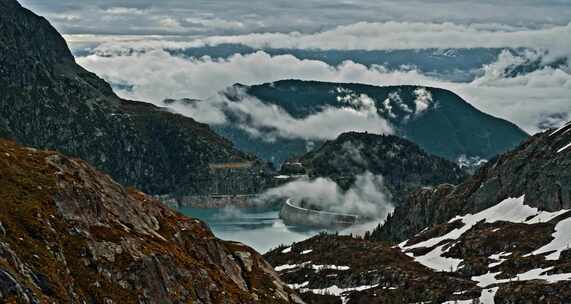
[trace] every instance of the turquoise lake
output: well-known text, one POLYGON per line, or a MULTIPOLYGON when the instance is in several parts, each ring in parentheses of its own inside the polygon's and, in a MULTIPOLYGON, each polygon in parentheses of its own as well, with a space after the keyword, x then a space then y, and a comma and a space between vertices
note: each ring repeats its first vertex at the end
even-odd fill
MULTIPOLYGON (((255 249, 260 253, 264 253, 281 245, 288 245, 292 243, 301 241, 316 235, 325 229, 314 229, 302 226, 285 225, 283 221, 279 218, 279 210, 269 209, 244 208, 240 209, 235 208, 213 209, 189 208, 182 208, 177 210, 187 216, 202 220, 208 224, 216 236, 221 239, 241 242, 255 249)), ((370 222, 339 231, 340 234, 347 234, 351 233, 361 235, 377 226, 379 222, 370 222)), ((336 232, 331 230, 327 232, 336 232)))
POLYGON ((321 231, 304 227, 289 226, 284 224, 279 217, 279 211, 269 209, 237 209, 233 208, 217 209, 182 208, 177 210, 185 215, 205 221, 210 227, 216 236, 224 240, 229 240, 241 242, 254 248, 259 252, 263 253, 282 244, 292 244, 290 243, 301 241, 317 234, 321 231))

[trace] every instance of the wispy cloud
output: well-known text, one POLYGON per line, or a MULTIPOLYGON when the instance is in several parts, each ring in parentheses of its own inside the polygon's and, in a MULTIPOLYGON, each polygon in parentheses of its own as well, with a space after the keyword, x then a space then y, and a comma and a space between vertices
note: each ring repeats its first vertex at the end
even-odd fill
POLYGON ((166 105, 177 112, 205 123, 214 124, 224 124, 230 119, 234 119, 233 123, 241 128, 253 137, 258 137, 266 141, 271 142, 278 138, 314 140, 328 140, 335 139, 338 135, 349 131, 368 132, 378 134, 392 134, 393 130, 389 123, 378 115, 374 101, 366 95, 353 96, 346 100, 340 101, 339 107, 330 107, 324 108, 320 111, 303 118, 295 118, 282 108, 272 104, 266 104, 255 98, 248 95, 239 88, 231 88, 233 99, 239 99, 239 101, 230 101, 225 94, 220 94, 203 101, 196 101, 188 103, 178 102, 166 105))

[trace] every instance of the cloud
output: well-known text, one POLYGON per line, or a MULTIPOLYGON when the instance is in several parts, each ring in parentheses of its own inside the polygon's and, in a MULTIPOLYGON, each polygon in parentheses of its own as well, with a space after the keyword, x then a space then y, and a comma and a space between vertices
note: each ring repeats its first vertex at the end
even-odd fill
POLYGON ((389 72, 382 66, 367 67, 348 60, 338 66, 331 66, 321 61, 313 60, 301 60, 291 55, 272 56, 262 51, 246 55, 236 54, 226 59, 198 58, 186 58, 174 56, 163 50, 153 50, 145 53, 127 53, 116 56, 110 53, 104 56, 94 55, 78 58, 78 63, 113 83, 130 83, 134 90, 118 92, 124 97, 158 102, 166 98, 206 98, 235 83, 250 85, 287 79, 319 80, 337 82, 358 82, 379 85, 413 83, 421 79, 425 82, 437 83, 413 70, 389 72))
POLYGON ((424 112, 429 108, 433 101, 432 94, 427 89, 423 87, 419 87, 414 91, 415 97, 416 95, 415 102, 415 115, 420 115, 424 112))
POLYGON ((365 95, 354 96, 348 99, 340 101, 342 107, 326 107, 320 111, 303 118, 295 118, 282 108, 273 104, 266 104, 255 98, 246 94, 239 89, 233 88, 231 94, 237 101, 230 101, 225 94, 219 94, 214 97, 204 101, 197 101, 189 103, 179 102, 165 104, 179 113, 193 118, 204 123, 215 124, 224 124, 231 118, 234 124, 241 128, 253 137, 259 137, 271 143, 277 138, 316 140, 326 140, 335 139, 338 135, 349 131, 368 132, 378 134, 392 134, 393 130, 389 123, 377 114, 377 109, 373 100, 365 95))
MULTIPOLYGON (((571 23, 534 28, 514 27, 501 24, 463 24, 390 21, 381 23, 363 22, 338 26, 327 30, 309 33, 295 32, 261 32, 238 35, 218 35, 200 36, 188 39, 173 39, 165 36, 160 40, 142 36, 136 42, 131 39, 123 45, 115 43, 101 47, 109 51, 113 47, 128 48, 132 50, 145 50, 152 48, 182 49, 203 46, 214 46, 222 44, 242 44, 258 49, 269 48, 339 50, 368 50, 423 49, 434 48, 439 49, 462 48, 528 48, 548 51, 551 58, 571 55, 571 40, 567 39, 571 34, 571 23)), ((184 20, 194 20, 191 24, 200 24, 215 28, 245 28, 244 22, 200 17, 199 19, 188 18, 184 20)), ((103 44, 107 43, 108 36, 91 36, 92 42, 103 44)), ((66 35, 66 39, 72 44, 77 40, 85 39, 85 35, 66 35)), ((173 23, 177 20, 167 18, 173 23)))
POLYGON ((475 48, 479 47, 496 48, 512 48, 523 47, 545 49, 550 50, 557 55, 568 55, 571 48, 571 41, 562 37, 571 37, 571 23, 566 25, 535 29, 521 28, 507 28, 502 25, 467 25, 448 23, 388 22, 381 23, 360 22, 355 24, 340 26, 330 30, 308 34, 303 34, 298 32, 286 33, 255 33, 246 35, 209 37, 201 40, 204 44, 213 45, 224 43, 239 43, 258 48, 270 47, 275 48, 310 49, 351 49, 366 50, 445 48, 475 48))
MULTIPOLYGON (((482 111, 510 120, 532 134, 539 131, 546 117, 559 113, 571 113, 571 105, 568 100, 571 95, 571 75, 568 66, 538 68, 531 72, 513 75, 506 75, 506 67, 534 59, 536 55, 526 54, 517 56, 504 51, 496 62, 485 67, 480 76, 470 83, 456 83, 425 75, 413 69, 390 71, 379 65, 369 67, 349 61, 334 67, 318 60, 302 60, 290 55, 271 56, 261 51, 247 55, 235 55, 225 59, 197 58, 186 58, 174 56, 161 49, 156 49, 140 53, 124 52, 120 53, 108 52, 103 55, 91 55, 77 59, 78 63, 113 83, 132 86, 132 90, 118 89, 117 93, 122 97, 139 100, 149 101, 163 106, 162 100, 166 98, 196 98, 205 99, 217 94, 221 90, 238 82, 249 85, 288 79, 314 80, 347 83, 355 82, 376 85, 416 85, 426 87, 439 87, 452 90, 482 111)), ((216 111, 202 118, 202 114, 192 116, 197 119, 216 123, 216 111)), ((356 112, 336 113, 325 113, 320 118, 348 115, 355 118, 359 117, 356 112)), ((395 100, 388 100, 394 106, 398 105, 397 97, 393 96, 395 100)), ((196 109, 207 111, 211 109, 206 105, 196 109)), ((313 120, 303 122, 303 126, 309 125, 313 120)), ((263 109, 269 113, 277 113, 268 109, 263 109)), ((301 122, 295 122, 299 127, 301 122)), ((218 121, 223 118, 218 116, 218 121)))
POLYGON ((67 34, 100 34, 195 35, 199 34, 220 35, 274 32, 286 33, 291 32, 316 33, 326 29, 362 22, 375 23, 391 22, 432 23, 453 22, 459 24, 480 24, 479 29, 509 30, 523 26, 531 28, 567 24, 571 18, 569 1, 505 0, 501 1, 433 0, 424 1, 414 0, 381 0, 375 1, 361 0, 343 1, 311 0, 290 2, 265 0, 235 1, 229 0, 209 1, 166 0, 159 2, 152 0, 84 0, 80 1, 68 0, 53 1, 37 0, 22 0, 23 4, 52 20, 54 14, 72 14, 80 17, 75 20, 53 19, 57 28, 67 34), (182 24, 186 18, 207 20, 213 16, 228 23, 243 23, 241 27, 222 26, 218 23, 189 23, 182 31, 178 29, 162 28, 155 23, 156 19, 171 18, 182 24), (108 18, 110 8, 121 8, 125 13, 129 10, 141 10, 145 12, 132 19, 124 13, 124 18, 108 18))
POLYGON ((299 202, 304 201, 330 211, 344 213, 363 215, 375 219, 385 220, 387 216, 394 208, 389 195, 385 193, 384 186, 383 177, 374 175, 368 172, 356 177, 356 181, 350 189, 346 191, 341 190, 337 184, 332 180, 327 178, 319 178, 312 180, 300 180, 294 181, 280 187, 271 189, 262 194, 262 200, 266 199, 272 201, 278 199, 291 198, 299 202))

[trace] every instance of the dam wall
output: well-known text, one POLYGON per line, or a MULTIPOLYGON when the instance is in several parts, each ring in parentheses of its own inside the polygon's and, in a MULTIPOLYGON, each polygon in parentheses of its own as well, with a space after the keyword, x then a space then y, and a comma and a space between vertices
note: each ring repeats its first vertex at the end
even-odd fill
POLYGON ((347 227, 359 223, 360 217, 356 215, 345 214, 325 211, 314 210, 301 207, 292 199, 287 199, 280 211, 280 217, 286 224, 293 225, 299 225, 320 228, 326 228, 347 227))
POLYGON ((177 209, 182 208, 224 208, 230 206, 238 208, 251 208, 257 206, 256 198, 259 196, 251 193, 251 195, 204 195, 186 196, 178 198, 166 197, 168 196, 158 197, 163 203, 171 208, 177 209))

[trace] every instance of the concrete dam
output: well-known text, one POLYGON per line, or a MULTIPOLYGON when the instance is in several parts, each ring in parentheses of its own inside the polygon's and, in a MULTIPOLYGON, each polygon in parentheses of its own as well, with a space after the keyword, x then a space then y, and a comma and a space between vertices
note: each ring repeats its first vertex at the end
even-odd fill
POLYGON ((339 213, 327 211, 316 210, 302 207, 300 203, 292 199, 287 199, 280 211, 279 217, 287 224, 292 225, 299 225, 320 228, 325 228, 348 227, 361 222, 365 219, 360 216, 356 215, 339 213))

